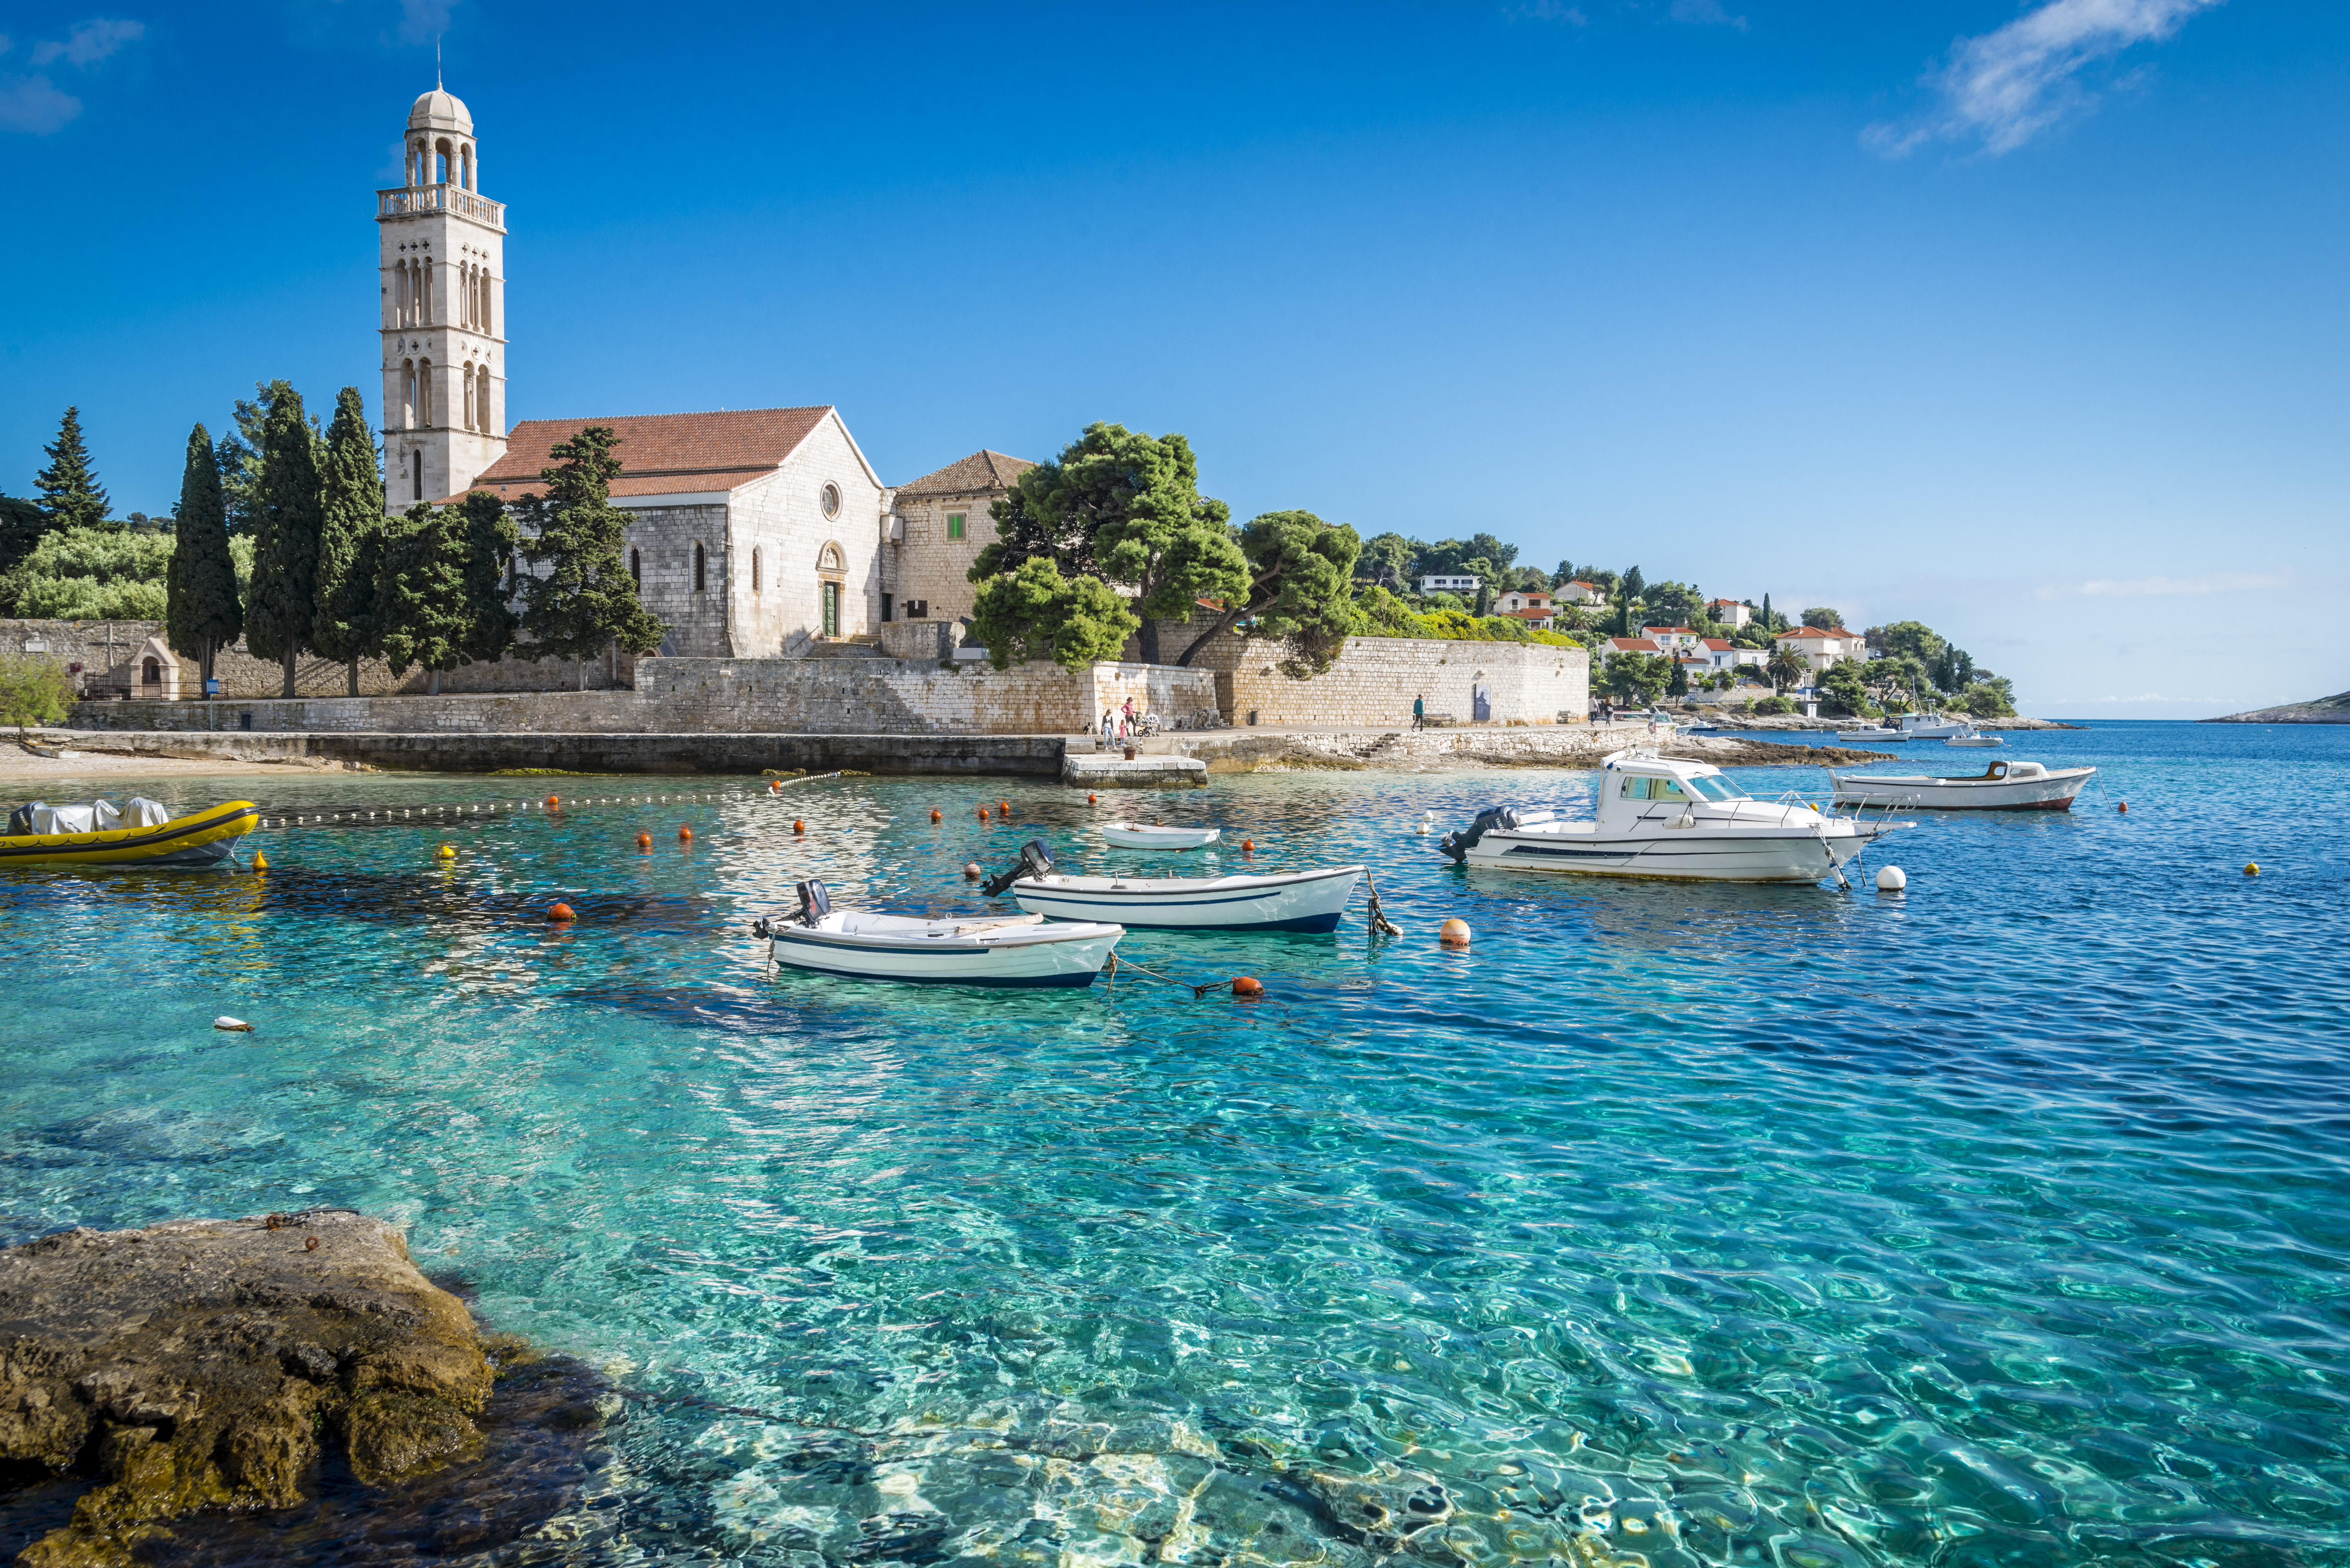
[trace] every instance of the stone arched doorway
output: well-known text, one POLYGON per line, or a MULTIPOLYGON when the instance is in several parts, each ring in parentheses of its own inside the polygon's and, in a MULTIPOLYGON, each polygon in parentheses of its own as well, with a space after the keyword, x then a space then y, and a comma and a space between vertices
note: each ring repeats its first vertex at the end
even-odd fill
POLYGON ((823 639, 833 639, 845 636, 846 556, 838 544, 827 541, 820 550, 816 568, 818 582, 818 632, 823 639))

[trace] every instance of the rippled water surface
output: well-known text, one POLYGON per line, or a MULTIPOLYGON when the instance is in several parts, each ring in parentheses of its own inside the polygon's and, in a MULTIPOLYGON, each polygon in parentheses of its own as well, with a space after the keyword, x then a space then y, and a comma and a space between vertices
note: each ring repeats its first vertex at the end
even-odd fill
MULTIPOLYGON (((748 780, 696 781, 713 799, 265 833, 266 875, 18 872, 2 885, 0 1231, 346 1204, 404 1221, 420 1262, 466 1283, 487 1320, 600 1366, 621 1391, 595 1478, 537 1550, 577 1562, 1119 1563, 2350 1563, 2350 729, 2116 725, 2022 741, 2005 753, 2105 770, 2072 815, 1930 816, 1872 857, 1908 870, 1908 894, 1536 880, 1452 869, 1412 829, 1503 800, 1565 805, 1588 799, 1588 774, 1255 775, 1149 805, 1254 838, 1259 867, 1364 859, 1406 936, 1130 936, 1125 952, 1183 981, 1259 975, 1261 1003, 1138 980, 1079 993, 952 993, 770 976, 744 927, 816 874, 846 903, 972 908, 959 867, 1042 835, 1066 858, 1135 867, 1087 832, 1108 810, 1043 782, 846 779, 763 796, 748 780), (1478 932, 1466 954, 1438 950, 1434 926, 1457 913, 1478 932), (539 919, 558 896, 583 916, 569 930, 539 919)), ((542 790, 511 779, 371 776, 171 782, 148 792, 189 806, 241 788, 292 812, 510 799, 542 790)), ((1745 770, 1749 788, 1820 794, 1817 772, 1745 770)), ((564 794, 607 797, 687 782, 565 779, 564 794)), ((1919 747, 1915 760, 1960 772, 1984 754, 1919 747)))

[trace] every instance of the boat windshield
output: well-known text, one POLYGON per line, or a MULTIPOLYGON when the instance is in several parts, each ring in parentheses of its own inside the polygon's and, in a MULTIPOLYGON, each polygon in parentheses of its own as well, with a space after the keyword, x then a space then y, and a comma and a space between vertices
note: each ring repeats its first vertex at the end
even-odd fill
POLYGON ((1725 778, 1712 775, 1691 777, 1685 781, 1686 786, 1702 799, 1718 802, 1730 802, 1752 798, 1743 790, 1725 778))

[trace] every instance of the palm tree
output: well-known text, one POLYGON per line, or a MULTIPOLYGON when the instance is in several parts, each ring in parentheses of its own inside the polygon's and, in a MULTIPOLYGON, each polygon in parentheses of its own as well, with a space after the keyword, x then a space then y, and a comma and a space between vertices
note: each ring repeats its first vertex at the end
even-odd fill
POLYGON ((1792 648, 1780 647, 1766 664, 1764 672, 1772 679, 1775 691, 1783 693, 1789 686, 1800 685, 1809 679, 1812 672, 1810 662, 1792 648))

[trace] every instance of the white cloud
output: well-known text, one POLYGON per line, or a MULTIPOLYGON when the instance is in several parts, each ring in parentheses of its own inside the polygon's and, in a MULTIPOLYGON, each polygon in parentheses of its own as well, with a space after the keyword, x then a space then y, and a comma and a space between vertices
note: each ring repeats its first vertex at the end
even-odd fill
POLYGON ((2085 67, 2137 44, 2168 38, 2193 15, 2222 0, 2053 0, 1991 34, 1957 41, 1947 64, 1924 79, 1943 99, 1939 109, 1908 125, 1880 124, 1870 127, 1864 139, 1887 156, 1900 156, 1930 140, 1977 140, 1994 155, 2014 151, 2069 112, 2084 108, 2095 98, 2074 79, 2085 67))
POLYGON ((61 57, 75 66, 85 67, 100 62, 125 46, 144 37, 144 24, 135 20, 95 18, 75 25, 64 41, 45 41, 35 46, 31 57, 34 66, 46 66, 61 57))
POLYGON ((2044 600, 2072 597, 2118 597, 2193 596, 2252 591, 2272 591, 2288 587, 2292 579, 2285 574, 2217 573, 2188 577, 2155 576, 2128 579, 2095 579, 2074 584, 2046 586, 2036 590, 2035 597, 2044 600))
POLYGON ((448 29, 452 13, 458 0, 400 0, 402 18, 398 36, 403 43, 419 44, 435 39, 448 29))
POLYGON ((1730 15, 1720 0, 1672 0, 1669 12, 1673 20, 1685 23, 1730 26, 1743 30, 1749 25, 1744 17, 1730 15))
POLYGON ((47 76, 37 75, 27 78, 0 77, 0 130, 42 135, 57 130, 75 118, 82 108, 80 100, 56 88, 47 76))
POLYGON ((1555 0, 1528 0, 1528 2, 1509 7, 1503 14, 1511 20, 1527 20, 1559 23, 1577 26, 1587 26, 1588 19, 1579 7, 1555 0))

